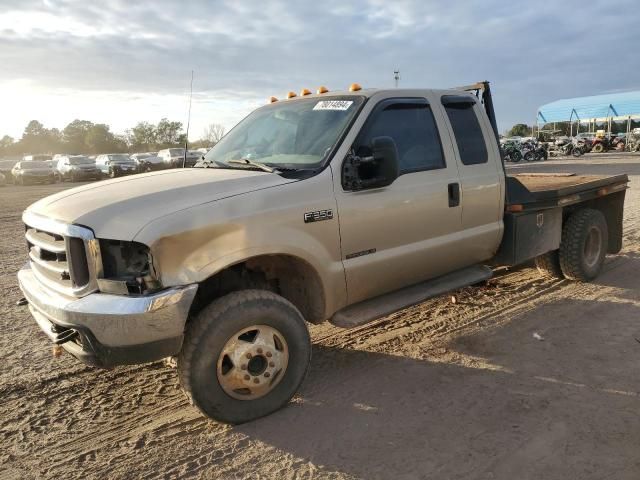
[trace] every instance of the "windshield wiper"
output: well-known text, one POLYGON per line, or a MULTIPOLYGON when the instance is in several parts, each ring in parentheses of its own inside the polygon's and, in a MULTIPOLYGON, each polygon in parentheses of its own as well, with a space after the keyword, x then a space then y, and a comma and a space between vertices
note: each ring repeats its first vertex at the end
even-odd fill
POLYGON ((260 163, 252 161, 246 158, 237 159, 228 160, 226 163, 240 164, 255 167, 269 173, 273 173, 276 169, 260 163))
POLYGON ((211 165, 216 165, 218 166, 213 168, 225 168, 225 164, 222 163, 215 160, 210 160, 203 158, 199 160, 198 160, 194 166, 196 168, 210 168, 211 165))

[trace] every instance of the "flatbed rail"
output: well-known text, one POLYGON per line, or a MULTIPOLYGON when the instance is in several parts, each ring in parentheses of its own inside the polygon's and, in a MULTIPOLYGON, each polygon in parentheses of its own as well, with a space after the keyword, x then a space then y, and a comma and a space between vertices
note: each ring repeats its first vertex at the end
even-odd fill
POLYGON ((562 174, 519 174, 517 175, 507 175, 507 188, 509 201, 506 206, 506 211, 515 212, 549 208, 562 207, 595 199, 606 195, 628 189, 628 176, 624 174, 612 176, 562 174))

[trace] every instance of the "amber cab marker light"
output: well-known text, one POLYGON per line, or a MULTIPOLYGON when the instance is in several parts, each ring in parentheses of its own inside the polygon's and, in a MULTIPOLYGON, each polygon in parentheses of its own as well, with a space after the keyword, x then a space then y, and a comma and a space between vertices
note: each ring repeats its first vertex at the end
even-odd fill
POLYGON ((291 91, 287 93, 287 99, 290 99, 296 97, 296 96, 295 92, 291 91))
POLYGON ((300 91, 300 96, 303 96, 310 95, 312 92, 308 89, 305 88, 300 91))
POLYGON ((509 205, 506 210, 513 213, 516 212, 522 212, 524 209, 522 204, 512 204, 514 205, 509 205))
POLYGON ((269 100, 269 103, 274 103, 278 101, 278 98, 274 96, 271 96, 269 100))
POLYGON ((361 90, 362 87, 357 83, 352 83, 349 88, 349 91, 352 92, 358 91, 361 90))
POLYGON ((321 94, 326 93, 329 91, 325 86, 320 86, 317 90, 317 94, 321 94))

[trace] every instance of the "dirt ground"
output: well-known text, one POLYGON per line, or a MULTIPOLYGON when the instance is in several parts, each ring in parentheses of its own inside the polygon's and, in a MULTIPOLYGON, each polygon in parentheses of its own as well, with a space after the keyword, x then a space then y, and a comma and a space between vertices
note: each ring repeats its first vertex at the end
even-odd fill
POLYGON ((485 286, 468 288, 457 293, 457 303, 441 297, 362 327, 346 331, 326 324, 311 328, 314 346, 312 367, 299 395, 287 408, 258 421, 235 428, 205 420, 180 393, 175 371, 161 363, 104 370, 85 367, 68 355, 52 359, 50 344, 25 309, 14 304, 20 296, 15 274, 26 258, 20 214, 30 202, 71 185, 0 188, 0 300, 2 307, 0 347, 0 479, 81 478, 184 478, 371 479, 640 479, 640 156, 607 154, 510 167, 511 171, 569 171, 600 174, 629 173, 632 184, 627 194, 624 249, 619 255, 608 257, 603 274, 592 284, 542 280, 531 267, 501 272, 485 286))

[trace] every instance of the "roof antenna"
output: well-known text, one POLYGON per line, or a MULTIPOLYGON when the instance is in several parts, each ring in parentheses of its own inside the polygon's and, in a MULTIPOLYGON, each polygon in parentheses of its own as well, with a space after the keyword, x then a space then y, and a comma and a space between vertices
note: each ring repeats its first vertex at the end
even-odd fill
POLYGON ((188 149, 188 139, 190 124, 190 120, 192 100, 193 88, 193 82, 194 72, 192 69, 191 74, 190 91, 189 102, 188 117, 186 133, 184 152, 183 160, 182 164, 182 168, 185 168, 188 149))
POLYGON ((397 68, 394 72, 395 88, 398 88, 400 77, 400 70, 398 69, 397 68))

